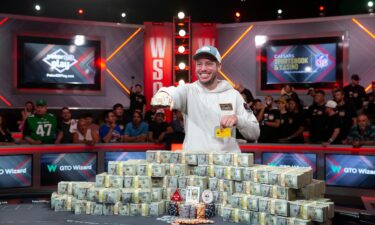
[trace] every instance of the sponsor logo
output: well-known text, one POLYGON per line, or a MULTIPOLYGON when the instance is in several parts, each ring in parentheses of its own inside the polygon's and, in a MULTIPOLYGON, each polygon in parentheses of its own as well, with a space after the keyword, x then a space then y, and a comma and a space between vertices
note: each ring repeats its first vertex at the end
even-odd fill
POLYGON ((318 54, 316 55, 315 56, 315 66, 319 68, 323 68, 328 66, 328 54, 318 54))
POLYGON ((43 59, 44 62, 50 66, 51 71, 57 70, 60 74, 61 73, 68 70, 75 64, 78 62, 75 58, 74 55, 69 54, 63 50, 62 49, 58 49, 58 50, 50 54, 46 54, 48 55, 43 59))
POLYGON ((20 174, 26 174, 27 172, 27 168, 20 169, 16 169, 11 168, 7 169, 0 169, 0 175, 5 175, 3 174, 7 175, 20 174))
POLYGON ((53 164, 48 164, 47 167, 48 172, 51 173, 57 172, 57 170, 60 171, 79 171, 92 170, 92 165, 88 165, 84 166, 80 165, 60 165, 60 166, 53 164))

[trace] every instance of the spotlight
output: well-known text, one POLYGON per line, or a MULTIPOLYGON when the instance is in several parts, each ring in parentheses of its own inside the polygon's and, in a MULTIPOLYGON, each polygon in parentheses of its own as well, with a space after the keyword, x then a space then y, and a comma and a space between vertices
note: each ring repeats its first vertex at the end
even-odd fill
POLYGON ((78 9, 78 14, 83 15, 84 14, 84 10, 82 9, 78 9))
POLYGON ((178 13, 178 18, 180 19, 184 19, 185 17, 185 13, 181 11, 181 12, 178 13))
POLYGON ((319 8, 319 15, 321 16, 325 16, 325 6, 323 5, 322 4, 319 8))
POLYGON ((185 52, 185 47, 181 45, 181 46, 178 47, 178 52, 182 54, 183 53, 185 52))
POLYGON ((83 35, 76 35, 74 38, 74 44, 77 46, 81 46, 85 44, 85 36, 83 35))
POLYGON ((267 36, 261 35, 256 35, 255 38, 255 43, 256 47, 259 47, 263 45, 267 42, 267 36))
POLYGON ((42 10, 41 9, 41 6, 38 4, 35 5, 35 10, 38 11, 42 10))
POLYGON ((178 32, 180 37, 184 37, 186 35, 186 31, 184 29, 180 29, 182 30, 178 30, 180 31, 178 32))
POLYGON ((240 12, 236 12, 235 15, 236 18, 240 18, 241 16, 240 12))
POLYGON ((283 12, 283 10, 282 9, 278 9, 277 12, 280 16, 283 12))
POLYGON ((126 13, 124 12, 122 12, 121 15, 122 18, 125 18, 126 17, 126 13))
POLYGON ((179 87, 180 85, 184 85, 185 83, 186 82, 182 79, 181 80, 180 79, 178 83, 179 87))
POLYGON ((322 4, 319 8, 320 11, 324 11, 325 9, 325 8, 322 4))
POLYGON ((367 3, 368 7, 373 7, 374 5, 373 1, 370 1, 367 3))
POLYGON ((312 70, 313 69, 309 66, 306 66, 304 69, 305 72, 311 72, 312 70))
POLYGON ((178 66, 180 70, 184 70, 186 68, 186 64, 182 62, 181 63, 180 62, 178 66))

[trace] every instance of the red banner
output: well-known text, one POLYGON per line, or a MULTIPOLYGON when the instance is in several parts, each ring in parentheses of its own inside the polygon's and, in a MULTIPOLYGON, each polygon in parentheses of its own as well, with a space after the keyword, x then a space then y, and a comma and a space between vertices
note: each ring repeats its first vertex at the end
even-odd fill
MULTIPOLYGON (((195 51, 199 48, 205 45, 209 45, 217 47, 218 45, 217 37, 218 37, 216 25, 215 23, 193 23, 192 26, 192 42, 191 54, 194 55, 195 51)), ((191 75, 191 81, 193 82, 197 80, 196 74, 195 71, 195 64, 192 60, 191 75)))
POLYGON ((167 87, 172 85, 172 59, 173 55, 172 46, 173 41, 172 37, 173 29, 173 23, 161 23, 145 22, 144 25, 145 29, 144 44, 144 93, 146 100, 147 104, 146 108, 148 109, 152 96, 163 86, 167 87))

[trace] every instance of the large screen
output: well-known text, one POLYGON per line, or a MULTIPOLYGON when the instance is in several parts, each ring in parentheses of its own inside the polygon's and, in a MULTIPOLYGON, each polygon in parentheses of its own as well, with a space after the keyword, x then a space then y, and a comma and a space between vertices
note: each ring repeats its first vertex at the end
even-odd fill
POLYGON ((32 186, 32 155, 13 155, 9 156, 0 156, 0 188, 11 188, 24 187, 28 187, 32 186))
POLYGON ((312 153, 280 153, 264 152, 262 155, 262 163, 266 165, 275 166, 281 166, 302 167, 308 167, 313 169, 314 177, 315 179, 317 176, 317 155, 312 153))
POLYGON ((75 39, 50 38, 40 37, 36 37, 18 36, 17 43, 18 60, 17 85, 17 89, 46 89, 69 90, 83 90, 100 91, 101 87, 100 48, 100 41, 87 40, 81 35, 79 45, 75 44, 75 39))
POLYGON ((331 37, 329 38, 292 39, 286 40, 271 40, 264 44, 261 50, 261 86, 262 90, 280 90, 283 85, 290 84, 298 88, 316 87, 319 88, 330 88, 337 84, 342 82, 342 39, 338 37, 331 37))
POLYGON ((327 185, 335 186, 339 186, 361 188, 367 188, 371 189, 375 188, 375 156, 357 155, 331 154, 327 154, 325 157, 325 180, 327 185))
POLYGON ((41 186, 55 185, 61 181, 94 181, 97 171, 97 153, 62 153, 58 154, 41 154, 41 186))
POLYGON ((104 158, 105 166, 105 170, 107 173, 108 169, 108 162, 111 161, 126 161, 134 159, 146 159, 146 152, 105 152, 104 158))

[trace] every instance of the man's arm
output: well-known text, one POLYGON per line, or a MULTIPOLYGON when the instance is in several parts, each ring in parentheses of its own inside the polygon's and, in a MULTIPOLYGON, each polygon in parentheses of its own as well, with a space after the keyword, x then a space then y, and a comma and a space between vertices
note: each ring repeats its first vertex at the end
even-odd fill
POLYGON ((156 105, 157 107, 158 103, 154 104, 154 102, 158 102, 157 100, 160 95, 161 92, 167 93, 171 98, 172 100, 171 104, 173 109, 176 109, 186 114, 187 112, 187 99, 188 89, 190 85, 186 84, 181 86, 175 87, 174 86, 168 87, 163 87, 159 89, 159 90, 154 96, 151 102, 152 105, 156 105))
POLYGON ((248 140, 256 140, 259 138, 260 132, 259 124, 257 119, 254 115, 253 112, 248 112, 244 107, 244 102, 243 98, 238 94, 240 93, 236 93, 236 107, 237 125, 236 125, 241 134, 248 140))
POLYGON ((39 140, 35 140, 31 138, 31 132, 32 132, 29 125, 28 120, 26 119, 23 132, 23 136, 25 141, 29 144, 41 144, 43 143, 39 140))
MULTIPOLYGON (((109 128, 107 133, 104 133, 104 132, 102 129, 100 133, 101 133, 101 136, 104 143, 108 143, 112 138, 112 133, 114 129, 114 127, 112 124, 109 128)), ((103 129, 104 129, 104 127, 100 128, 103 129)))

